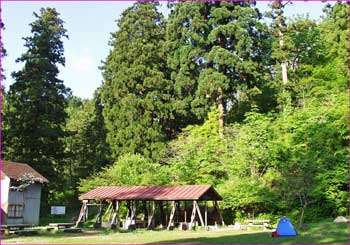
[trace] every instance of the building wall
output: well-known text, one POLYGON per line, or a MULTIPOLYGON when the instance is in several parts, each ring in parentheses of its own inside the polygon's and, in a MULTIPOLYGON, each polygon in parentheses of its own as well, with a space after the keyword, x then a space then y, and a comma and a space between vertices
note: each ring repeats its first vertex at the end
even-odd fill
POLYGON ((7 215, 8 201, 9 187, 10 183, 10 179, 6 176, 4 176, 4 179, 1 179, 1 212, 2 218, 1 220, 3 224, 6 224, 7 220, 7 215))
POLYGON ((41 184, 36 183, 28 187, 24 193, 24 203, 25 203, 23 220, 25 224, 29 224, 38 225, 39 223, 40 208, 41 188, 41 184))
POLYGON ((22 206, 22 213, 23 213, 22 217, 7 217, 7 222, 1 222, 4 224, 24 224, 39 225, 40 206, 41 190, 41 184, 36 183, 26 188, 23 192, 10 190, 8 192, 8 200, 6 212, 7 216, 9 212, 8 205, 17 205, 22 206))
POLYGON ((10 207, 10 206, 14 205, 18 205, 23 207, 23 208, 25 207, 24 198, 24 192, 20 191, 9 190, 8 203, 8 208, 7 213, 8 217, 7 218, 7 224, 23 224, 23 216, 21 217, 10 217, 10 212, 11 214, 10 207))

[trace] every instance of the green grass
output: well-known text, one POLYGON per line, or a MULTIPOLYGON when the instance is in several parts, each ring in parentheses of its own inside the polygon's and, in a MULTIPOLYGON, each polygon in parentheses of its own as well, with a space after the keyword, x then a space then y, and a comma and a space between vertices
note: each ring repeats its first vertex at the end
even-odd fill
POLYGON ((206 231, 201 230, 195 231, 154 231, 148 230, 126 231, 115 231, 100 229, 101 230, 85 229, 83 233, 70 234, 66 233, 55 233, 43 231, 38 235, 34 236, 19 236, 13 235, 7 236, 3 236, 1 243, 4 244, 16 243, 23 244, 98 244, 152 244, 188 243, 197 244, 199 243, 204 244, 250 244, 254 243, 265 244, 347 244, 348 239, 347 224, 324 223, 318 224, 311 224, 303 231, 298 231, 299 235, 296 237, 272 238, 271 231, 237 231, 225 229, 206 231))

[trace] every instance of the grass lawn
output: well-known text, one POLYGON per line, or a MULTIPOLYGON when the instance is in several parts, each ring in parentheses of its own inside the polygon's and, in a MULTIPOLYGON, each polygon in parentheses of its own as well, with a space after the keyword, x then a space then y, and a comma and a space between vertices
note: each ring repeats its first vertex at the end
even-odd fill
POLYGON ((3 236, 1 242, 3 244, 127 244, 150 244, 159 243, 163 244, 180 243, 220 244, 227 244, 232 243, 237 244, 246 243, 250 244, 254 243, 267 244, 322 244, 347 244, 348 238, 347 223, 321 223, 319 224, 311 224, 303 231, 299 231, 299 235, 296 237, 272 238, 271 231, 237 231, 225 229, 209 231, 197 230, 199 231, 161 231, 141 230, 125 232, 121 232, 108 230, 86 230, 82 233, 71 234, 67 233, 54 233, 43 231, 38 235, 34 236, 19 236, 17 235, 3 236))

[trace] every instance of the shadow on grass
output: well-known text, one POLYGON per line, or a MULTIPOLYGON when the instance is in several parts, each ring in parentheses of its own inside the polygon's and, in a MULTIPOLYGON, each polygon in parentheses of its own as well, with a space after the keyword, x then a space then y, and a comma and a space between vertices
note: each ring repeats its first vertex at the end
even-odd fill
POLYGON ((7 235, 2 235, 1 237, 1 241, 4 241, 13 239, 17 238, 34 237, 48 237, 52 238, 73 237, 84 237, 95 236, 101 233, 97 231, 93 232, 93 231, 84 232, 76 233, 68 233, 60 232, 56 233, 44 231, 39 231, 39 233, 34 235, 23 235, 25 234, 19 235, 15 234, 7 235))
POLYGON ((307 235, 301 234, 295 237, 284 237, 272 238, 270 232, 263 232, 259 233, 239 234, 231 235, 233 234, 226 235, 224 234, 213 237, 208 237, 204 236, 193 238, 176 239, 170 240, 165 240, 154 242, 148 244, 213 244, 347 244, 347 235, 343 233, 333 234, 331 235, 333 236, 316 234, 312 235, 307 235))

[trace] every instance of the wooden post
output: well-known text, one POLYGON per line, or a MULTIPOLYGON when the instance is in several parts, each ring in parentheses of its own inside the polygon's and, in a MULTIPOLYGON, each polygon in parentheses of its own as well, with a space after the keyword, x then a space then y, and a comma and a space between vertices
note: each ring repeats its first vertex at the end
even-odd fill
POLYGON ((142 201, 143 205, 144 213, 144 220, 148 220, 149 213, 148 212, 147 201, 142 201))
POLYGON ((102 206, 103 208, 102 200, 100 200, 99 208, 98 212, 94 226, 95 228, 100 227, 101 227, 102 221, 102 206))
POLYGON ((109 223, 112 217, 113 211, 113 203, 112 199, 110 204, 109 204, 105 213, 106 216, 108 216, 108 220, 107 220, 109 223))
POLYGON ((136 202, 133 200, 132 199, 129 203, 129 210, 131 210, 127 213, 130 213, 130 218, 127 216, 125 223, 126 222, 125 228, 128 229, 131 227, 129 226, 133 227, 136 226, 136 202), (127 226, 128 219, 128 217, 130 222, 127 226))
POLYGON ((120 224, 119 217, 119 211, 120 205, 119 200, 116 200, 115 203, 114 213, 111 221, 111 226, 112 228, 116 228, 119 227, 119 222, 120 224))
POLYGON ((85 220, 85 215, 87 210, 87 206, 88 200, 83 200, 81 209, 77 220, 76 225, 77 226, 81 223, 79 222, 84 222, 85 220))
POLYGON ((187 223, 187 210, 186 201, 184 201, 184 210, 185 208, 184 213, 184 222, 187 223))
POLYGON ((127 209, 127 211, 123 227, 124 229, 128 229, 127 223, 129 218, 129 216, 130 218, 132 213, 131 208, 131 203, 128 199, 128 201, 126 201, 127 209))
POLYGON ((217 201, 216 199, 214 202, 214 206, 217 212, 219 217, 219 222, 222 223, 220 224, 224 226, 225 224, 220 211, 218 202, 217 201))
POLYGON ((193 201, 193 207, 191 217, 191 219, 189 227, 191 229, 194 224, 196 214, 196 210, 195 201, 193 201))
POLYGON ((159 202, 160 210, 160 223, 161 227, 163 227, 164 221, 164 212, 163 201, 161 201, 159 202))
POLYGON ((205 226, 203 220, 199 206, 197 201, 195 201, 195 204, 198 215, 201 223, 201 226, 204 227, 205 226))
POLYGON ((152 209, 151 214, 148 218, 148 223, 147 228, 150 228, 155 226, 155 201, 152 201, 152 209))
POLYGON ((170 217, 169 222, 167 227, 168 231, 174 222, 174 218, 176 210, 176 203, 177 202, 173 201, 173 206, 172 208, 170 217))
POLYGON ((101 225, 102 221, 102 211, 103 205, 102 207, 103 203, 102 205, 102 200, 100 200, 99 212, 98 223, 100 223, 101 225))
POLYGON ((208 228, 208 216, 207 213, 208 215, 208 210, 207 201, 205 201, 205 228, 208 228))
POLYGON ((180 201, 176 201, 175 210, 175 217, 176 217, 175 221, 174 226, 175 224, 175 223, 179 223, 179 219, 180 207, 180 201))
POLYGON ((165 208, 165 225, 167 228, 168 224, 168 203, 166 200, 165 205, 166 203, 165 208))
POLYGON ((84 221, 87 221, 88 217, 88 211, 89 211, 87 206, 87 202, 86 204, 86 207, 85 212, 84 221))
POLYGON ((136 203, 137 205, 136 201, 132 201, 132 207, 131 211, 132 209, 131 214, 131 221, 134 221, 136 225, 136 203))
POLYGON ((128 216, 131 216, 131 212, 130 201, 125 202, 127 203, 127 210, 126 219, 130 217, 128 216))

